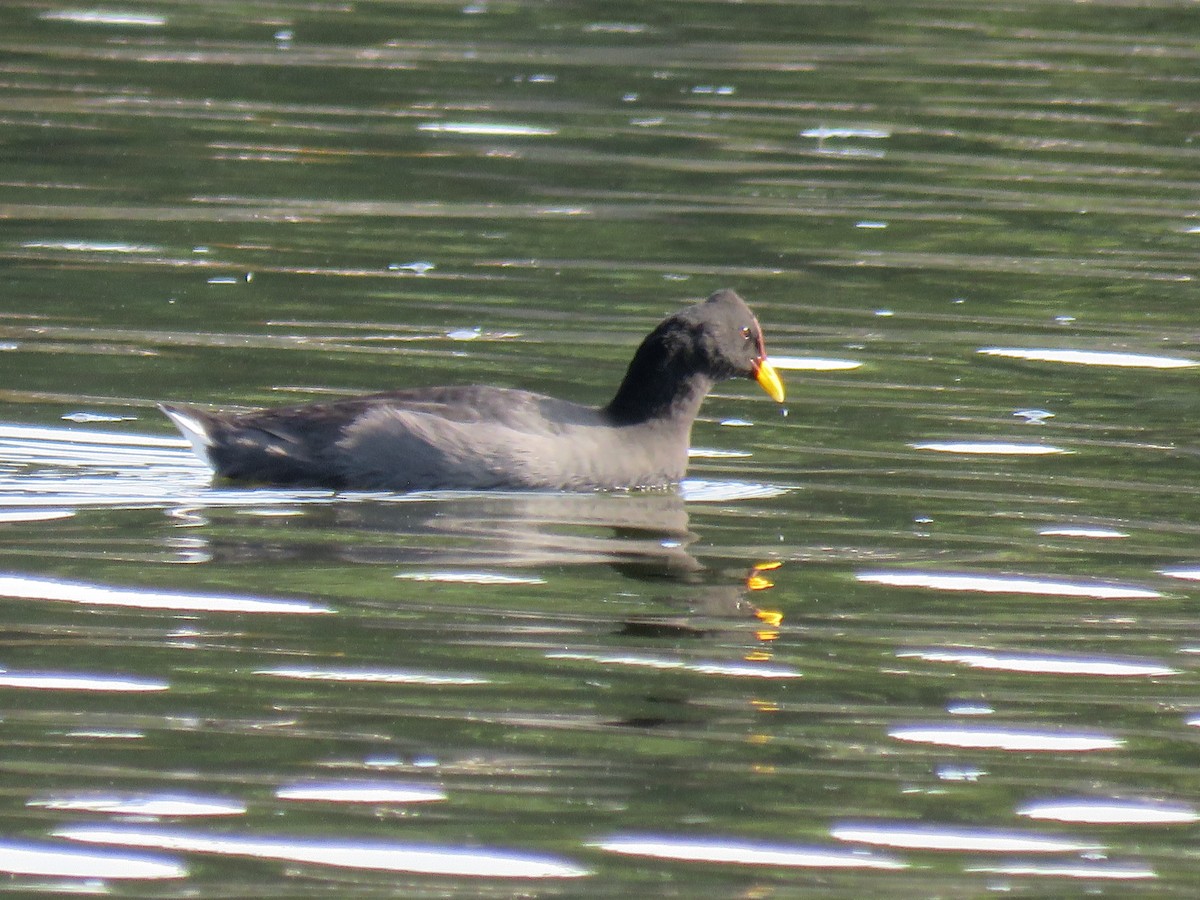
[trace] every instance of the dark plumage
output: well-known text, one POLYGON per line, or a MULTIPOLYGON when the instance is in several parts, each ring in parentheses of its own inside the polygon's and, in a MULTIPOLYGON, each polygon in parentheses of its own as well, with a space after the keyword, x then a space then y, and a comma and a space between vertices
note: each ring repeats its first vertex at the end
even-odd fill
POLYGON ((783 386, 767 359, 760 325, 742 299, 731 290, 724 290, 663 320, 640 345, 613 400, 599 409, 523 391, 477 385, 401 390, 334 401, 236 414, 207 412, 190 407, 164 404, 160 406, 220 477, 254 483, 370 490, 475 489, 610 489, 661 486, 678 481, 685 474, 691 427, 704 398, 715 382, 736 377, 754 378, 779 403, 784 399, 783 386))

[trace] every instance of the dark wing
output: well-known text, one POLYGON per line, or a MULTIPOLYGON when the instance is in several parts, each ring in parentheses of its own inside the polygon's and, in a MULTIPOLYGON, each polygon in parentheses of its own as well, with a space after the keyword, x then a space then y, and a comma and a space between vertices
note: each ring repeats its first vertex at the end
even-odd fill
POLYGON ((600 424, 600 414, 594 409, 521 391, 474 386, 382 395, 347 426, 337 446, 343 476, 349 484, 392 490, 431 489, 471 489, 553 487, 562 486, 563 448, 571 445, 565 436, 590 431, 600 424))
POLYGON ((597 422, 596 410, 526 392, 479 386, 466 386, 389 392, 336 401, 237 414, 211 413, 179 406, 162 407, 221 477, 259 483, 399 490, 442 487, 473 488, 528 485, 536 481, 537 459, 547 460, 547 442, 567 427, 597 422))
POLYGON ((313 408, 303 421, 297 417, 276 414, 282 411, 271 410, 244 414, 214 413, 185 406, 161 404, 160 408, 168 415, 202 458, 222 477, 243 481, 274 484, 340 486, 335 472, 330 469, 330 452, 347 421, 340 411, 330 409, 332 404, 313 408))

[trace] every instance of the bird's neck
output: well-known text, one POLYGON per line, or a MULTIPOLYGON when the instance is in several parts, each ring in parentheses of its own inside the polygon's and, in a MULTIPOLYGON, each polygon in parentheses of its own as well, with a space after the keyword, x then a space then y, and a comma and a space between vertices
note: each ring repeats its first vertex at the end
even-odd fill
POLYGON ((656 333, 647 338, 639 348, 616 394, 604 411, 618 424, 630 425, 653 421, 671 421, 689 429, 713 383, 709 376, 696 371, 694 361, 671 351, 669 344, 656 333))

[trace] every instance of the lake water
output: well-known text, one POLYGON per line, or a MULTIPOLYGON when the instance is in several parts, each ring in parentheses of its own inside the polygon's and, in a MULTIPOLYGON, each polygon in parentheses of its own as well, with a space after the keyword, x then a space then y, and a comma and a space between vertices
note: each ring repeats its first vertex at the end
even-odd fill
POLYGON ((1200 445, 1197 441, 1200 29, 1192 3, 530 3, 72 3, 20 0, 0 8, 0 556, 0 866, 8 890, 141 896, 376 897, 1194 896, 1200 870, 1200 445), (790 394, 779 408, 747 381, 721 385, 696 425, 690 477, 679 491, 624 494, 367 495, 215 486, 153 404, 165 400, 244 408, 405 386, 484 382, 604 403, 639 340, 666 313, 728 285, 756 309, 790 394))

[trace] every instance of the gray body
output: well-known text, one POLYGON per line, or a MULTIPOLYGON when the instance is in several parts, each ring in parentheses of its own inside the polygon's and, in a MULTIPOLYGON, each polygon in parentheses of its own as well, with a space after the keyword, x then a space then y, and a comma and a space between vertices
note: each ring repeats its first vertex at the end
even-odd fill
POLYGON ((523 391, 477 386, 372 395, 341 403, 303 407, 311 414, 301 419, 286 414, 296 408, 265 411, 242 418, 171 405, 161 406, 219 475, 241 481, 396 491, 427 489, 578 489, 656 487, 678 482, 686 472, 691 425, 707 387, 689 396, 682 415, 663 416, 636 423, 617 424, 606 411, 523 391))

